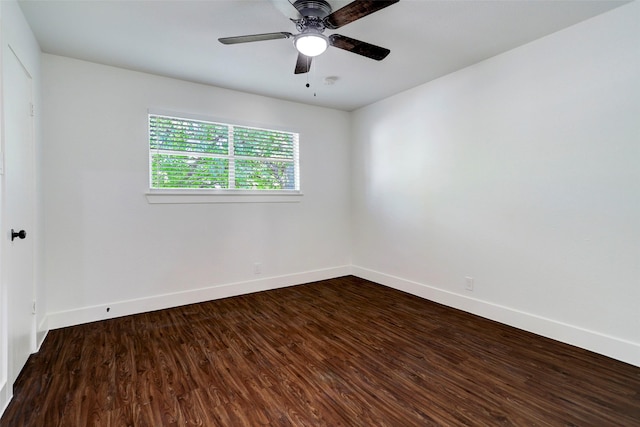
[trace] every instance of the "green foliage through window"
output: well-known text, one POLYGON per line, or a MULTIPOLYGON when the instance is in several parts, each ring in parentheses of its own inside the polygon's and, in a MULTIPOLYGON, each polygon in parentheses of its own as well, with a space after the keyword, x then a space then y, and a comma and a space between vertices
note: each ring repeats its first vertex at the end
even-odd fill
POLYGON ((152 189, 227 189, 250 190, 298 190, 298 135, 294 133, 216 123, 205 121, 150 114, 149 119, 150 155, 150 184, 152 189))

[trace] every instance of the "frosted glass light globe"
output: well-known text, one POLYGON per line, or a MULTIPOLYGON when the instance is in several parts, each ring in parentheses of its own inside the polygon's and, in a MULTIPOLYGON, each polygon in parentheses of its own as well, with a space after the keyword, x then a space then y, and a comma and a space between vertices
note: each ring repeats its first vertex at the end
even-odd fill
POLYGON ((301 34, 295 38, 294 44, 297 50, 302 54, 309 57, 313 57, 317 56, 321 54, 326 50, 328 46, 328 42, 325 36, 318 34, 301 34))

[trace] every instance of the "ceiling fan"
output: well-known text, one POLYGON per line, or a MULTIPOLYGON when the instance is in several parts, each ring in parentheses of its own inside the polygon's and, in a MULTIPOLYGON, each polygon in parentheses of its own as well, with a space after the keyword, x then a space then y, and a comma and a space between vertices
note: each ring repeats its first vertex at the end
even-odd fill
MULTIPOLYGON (((230 37, 218 38, 225 45, 268 40, 292 38, 295 46, 298 51, 298 56, 295 68, 295 74, 307 73, 310 69, 312 58, 324 52, 329 45, 379 61, 383 59, 390 53, 388 49, 338 34, 323 35, 325 29, 334 30, 398 2, 400 0, 356 0, 333 12, 330 4, 324 0, 293 0, 287 1, 295 10, 285 5, 294 16, 290 18, 300 33, 278 32, 230 37)), ((271 0, 282 10, 280 1, 271 0)))

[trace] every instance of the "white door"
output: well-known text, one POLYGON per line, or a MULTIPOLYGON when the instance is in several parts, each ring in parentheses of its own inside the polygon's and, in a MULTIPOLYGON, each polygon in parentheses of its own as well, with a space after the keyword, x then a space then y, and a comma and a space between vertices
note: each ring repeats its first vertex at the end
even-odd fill
POLYGON ((34 282, 34 239, 32 233, 34 227, 35 191, 34 168, 34 141, 32 91, 32 80, 28 72, 14 52, 8 49, 3 61, 3 80, 5 117, 4 124, 4 145, 5 157, 3 182, 4 186, 3 197, 3 258, 2 263, 3 277, 7 292, 8 372, 10 385, 14 382, 29 356, 35 349, 34 282), (26 236, 19 234, 23 229, 26 236))

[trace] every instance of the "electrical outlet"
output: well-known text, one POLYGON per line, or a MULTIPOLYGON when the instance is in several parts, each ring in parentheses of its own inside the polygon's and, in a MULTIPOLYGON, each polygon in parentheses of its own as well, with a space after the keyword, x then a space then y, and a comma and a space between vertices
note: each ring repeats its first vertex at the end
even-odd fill
POLYGON ((474 287, 474 281, 473 277, 467 276, 465 278, 465 289, 469 291, 473 291, 474 287))
POLYGON ((256 262, 255 264, 254 262, 254 274, 258 275, 262 273, 262 265, 260 262, 256 262))

